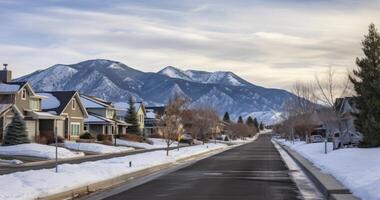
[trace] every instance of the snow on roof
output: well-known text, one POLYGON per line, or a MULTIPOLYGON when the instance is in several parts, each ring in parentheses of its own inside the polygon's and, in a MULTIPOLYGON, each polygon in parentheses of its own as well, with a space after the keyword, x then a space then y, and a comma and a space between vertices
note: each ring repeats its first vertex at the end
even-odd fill
POLYGON ((105 106, 89 99, 87 98, 85 98, 81 96, 80 99, 82 103, 85 106, 83 107, 90 108, 105 108, 105 106))
POLYGON ((12 84, 0 83, 0 93, 13 93, 17 92, 20 88, 20 85, 16 84, 12 84))
POLYGON ((49 93, 38 93, 38 95, 40 95, 44 97, 48 97, 47 98, 43 98, 41 101, 41 107, 43 110, 46 109, 51 109, 58 108, 60 106, 60 102, 56 97, 49 93))
POLYGON ((112 120, 104 118, 104 117, 99 116, 95 114, 90 114, 89 112, 88 118, 87 118, 83 121, 86 123, 92 123, 105 124, 112 123, 112 120))
POLYGON ((156 114, 155 114, 153 109, 149 109, 149 111, 147 108, 146 113, 146 118, 152 118, 152 119, 156 118, 156 114))

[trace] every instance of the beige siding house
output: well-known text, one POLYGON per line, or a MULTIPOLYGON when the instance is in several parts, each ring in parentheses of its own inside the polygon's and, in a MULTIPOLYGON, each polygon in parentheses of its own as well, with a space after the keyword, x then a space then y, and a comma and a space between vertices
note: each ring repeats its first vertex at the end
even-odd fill
POLYGON ((0 107, 2 108, 0 118, 0 132, 2 136, 1 139, 3 139, 5 135, 5 131, 8 124, 10 123, 14 113, 18 112, 23 119, 25 120, 28 137, 33 141, 38 141, 41 132, 44 132, 44 128, 45 124, 40 124, 48 120, 54 121, 60 119, 60 117, 50 113, 41 110, 41 102, 43 97, 35 93, 30 85, 26 82, 11 82, 11 72, 5 68, 0 71, 0 107))

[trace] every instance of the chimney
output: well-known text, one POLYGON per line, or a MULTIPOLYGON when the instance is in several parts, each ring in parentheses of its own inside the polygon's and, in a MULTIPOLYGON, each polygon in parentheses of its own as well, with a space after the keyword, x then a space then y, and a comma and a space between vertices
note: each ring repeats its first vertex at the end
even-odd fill
POLYGON ((12 72, 7 69, 8 64, 3 64, 4 68, 3 70, 0 70, 0 81, 3 83, 7 83, 11 82, 12 78, 12 72))

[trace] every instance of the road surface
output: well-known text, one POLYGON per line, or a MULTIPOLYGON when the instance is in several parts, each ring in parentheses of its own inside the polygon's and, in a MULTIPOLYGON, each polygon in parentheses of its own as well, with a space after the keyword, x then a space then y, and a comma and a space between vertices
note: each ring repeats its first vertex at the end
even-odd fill
POLYGON ((270 135, 261 135, 255 142, 238 147, 200 161, 192 165, 163 176, 141 185, 125 191, 115 194, 106 198, 110 200, 123 200, 127 199, 138 200, 222 200, 228 199, 239 200, 250 199, 259 200, 292 199, 302 199, 296 185, 289 176, 289 171, 286 165, 282 160, 280 155, 273 145, 270 140, 270 135))

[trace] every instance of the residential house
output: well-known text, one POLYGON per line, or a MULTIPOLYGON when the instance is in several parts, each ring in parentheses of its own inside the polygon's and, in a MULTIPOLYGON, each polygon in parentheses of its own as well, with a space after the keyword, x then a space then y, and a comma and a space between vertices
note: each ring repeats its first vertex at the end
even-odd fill
POLYGON ((339 113, 341 117, 341 124, 343 131, 348 132, 356 132, 355 123, 354 125, 355 118, 355 114, 356 114, 360 111, 356 108, 353 97, 346 97, 344 98, 337 98, 335 102, 335 107, 336 109, 339 113))
MULTIPOLYGON (((144 134, 145 130, 144 132, 145 125, 144 121, 146 113, 146 110, 144 105, 143 102, 138 102, 134 103, 134 106, 137 117, 137 120, 139 124, 139 129, 141 134, 142 133, 144 134)), ((116 111, 117 119, 120 120, 125 120, 126 112, 127 114, 127 109, 119 108, 118 107, 116 111)))
POLYGON ((41 110, 41 102, 44 97, 41 96, 35 93, 29 83, 25 82, 12 82, 12 72, 8 70, 7 71, 6 64, 4 69, 0 71, 0 106, 1 110, 0 121, 0 131, 2 134, 2 139, 5 135, 5 131, 8 124, 10 123, 15 112, 17 111, 24 120, 26 124, 26 129, 28 136, 31 141, 38 141, 41 132, 44 132, 44 126, 43 122, 48 121, 54 122, 57 120, 61 120, 61 117, 41 110))
POLYGON ((158 106, 154 107, 147 107, 145 108, 146 112, 144 123, 145 128, 144 129, 144 133, 145 135, 149 135, 156 134, 156 128, 158 124, 159 119, 163 116, 165 111, 165 107, 163 106, 158 106))
POLYGON ((80 95, 81 100, 86 109, 88 113, 88 117, 85 121, 85 130, 94 136, 102 134, 109 135, 126 134, 126 129, 128 125, 125 121, 117 118, 116 113, 116 109, 111 102, 108 102, 102 99, 96 97, 84 95, 80 95))
POLYGON ((78 91, 54 91, 52 92, 42 92, 37 94, 42 97, 41 107, 43 111, 60 117, 61 118, 55 121, 49 120, 40 120, 40 134, 50 134, 54 132, 54 127, 56 127, 57 135, 63 138, 70 140, 75 140, 80 138, 78 137, 84 133, 84 121, 88 116, 86 109, 82 103, 78 91))

